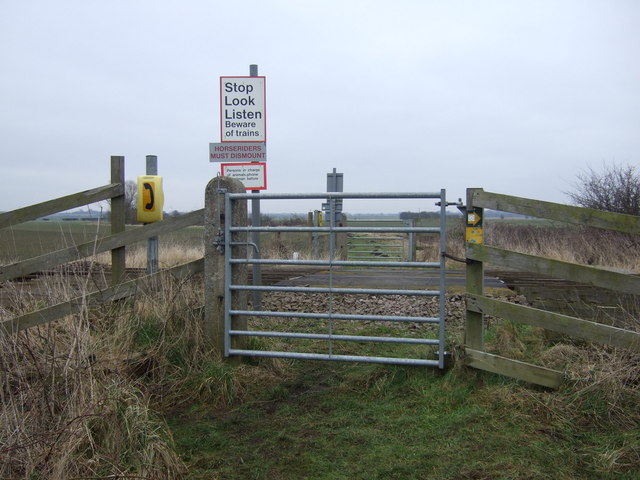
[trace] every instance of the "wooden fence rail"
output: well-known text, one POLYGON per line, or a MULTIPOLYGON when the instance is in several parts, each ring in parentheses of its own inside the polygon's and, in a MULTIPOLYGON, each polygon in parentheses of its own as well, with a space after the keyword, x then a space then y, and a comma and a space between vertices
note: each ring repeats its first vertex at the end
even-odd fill
POLYGON ((488 192, 481 189, 468 189, 468 205, 470 200, 473 207, 484 208, 539 218, 547 219, 604 229, 636 234, 640 233, 640 217, 632 215, 621 214, 543 201, 488 192))
POLYGON ((0 267, 0 282, 5 282, 26 275, 108 251, 112 254, 111 287, 82 295, 76 298, 2 321, 0 327, 1 333, 16 332, 61 318, 78 311, 78 307, 84 305, 98 305, 135 295, 160 276, 169 275, 179 279, 203 271, 204 262, 203 258, 133 280, 125 281, 125 246, 193 225, 203 225, 204 209, 197 210, 180 216, 126 231, 124 221, 124 157, 114 155, 111 159, 111 183, 103 186, 0 214, 0 228, 8 227, 74 208, 109 199, 111 203, 111 234, 86 243, 63 249, 0 267))
POLYGON ((0 266, 0 282, 9 280, 69 262, 145 240, 149 238, 168 233, 190 226, 203 224, 204 208, 186 214, 116 234, 105 236, 93 241, 71 247, 35 257, 9 265, 0 266))
POLYGON ((548 387, 556 388, 564 381, 562 372, 499 356, 484 351, 484 314, 531 325, 586 340, 626 348, 640 353, 640 333, 530 307, 492 299, 484 295, 483 276, 485 263, 600 287, 623 293, 640 295, 640 277, 596 267, 583 265, 546 258, 483 245, 482 222, 484 208, 565 222, 580 225, 635 234, 640 233, 640 217, 613 213, 487 192, 481 189, 467 189, 467 229, 474 230, 467 235, 466 251, 467 261, 467 314, 465 332, 465 350, 468 366, 516 378, 548 387))
POLYGON ((84 191, 15 210, 8 212, 0 213, 0 229, 44 217, 49 215, 109 199, 116 196, 124 195, 124 186, 120 183, 113 183, 107 185, 84 191))

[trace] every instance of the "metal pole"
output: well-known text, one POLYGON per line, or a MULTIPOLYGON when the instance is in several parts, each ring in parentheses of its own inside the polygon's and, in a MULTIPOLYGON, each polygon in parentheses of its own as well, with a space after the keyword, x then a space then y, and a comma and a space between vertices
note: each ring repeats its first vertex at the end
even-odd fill
MULTIPOLYGON (((408 261, 411 262, 415 261, 416 246, 415 243, 415 232, 411 232, 407 235, 409 236, 408 257, 408 261)), ((409 227, 412 228, 415 226, 415 219, 411 217, 408 221, 409 227)))
MULTIPOLYGON (((150 237, 147 242, 147 262, 146 271, 147 275, 159 272, 158 271, 158 236, 150 237)), ((157 155, 146 155, 146 175, 158 175, 157 155)))
POLYGON ((440 254, 440 265, 439 288, 440 292, 439 299, 439 316, 440 320, 439 331, 439 369, 445 369, 445 331, 446 309, 446 259, 444 255, 446 251, 446 209, 447 205, 445 189, 441 189, 440 210, 440 242, 439 246, 440 254))
MULTIPOLYGON (((251 200, 252 220, 252 226, 257 227, 261 224, 260 202, 259 197, 251 200)), ((254 258, 259 259, 261 258, 260 245, 260 232, 252 232, 252 241, 256 247, 254 250, 254 258)), ((262 284, 261 277, 261 269, 259 264, 254 264, 252 268, 252 273, 253 285, 258 286, 262 284)), ((253 306, 254 310, 259 311, 261 310, 261 292, 255 291, 252 296, 253 300, 253 306)), ((250 76, 254 77, 258 77, 258 65, 250 65, 250 76)), ((259 194, 261 190, 252 190, 251 193, 255 194, 259 194)))

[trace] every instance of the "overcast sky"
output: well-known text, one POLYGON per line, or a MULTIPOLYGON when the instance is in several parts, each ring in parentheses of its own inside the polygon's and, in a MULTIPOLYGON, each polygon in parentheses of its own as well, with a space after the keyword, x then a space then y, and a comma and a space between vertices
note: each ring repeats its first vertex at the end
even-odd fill
MULTIPOLYGON (((227 1, 205 0, 59 0, 1 0, 0 5, 0 210, 9 210, 109 183, 109 156, 125 155, 127 180, 145 173, 145 155, 157 154, 165 188, 165 210, 187 211, 203 207, 205 183, 219 172, 219 164, 209 162, 209 142, 220 142, 219 77, 248 75, 252 63, 266 79, 268 192, 322 192, 331 169, 344 173, 345 192, 402 192, 447 190, 450 202, 464 196, 467 187, 564 203, 577 173, 588 166, 599 169, 607 162, 640 164, 640 1, 632 0, 445 1, 427 0, 301 0, 227 1)), ((265 204, 262 211, 296 211, 300 208, 265 204)), ((406 209, 432 209, 433 201, 426 205, 411 203, 406 209)), ((344 207, 348 211, 365 211, 368 206, 344 207)))

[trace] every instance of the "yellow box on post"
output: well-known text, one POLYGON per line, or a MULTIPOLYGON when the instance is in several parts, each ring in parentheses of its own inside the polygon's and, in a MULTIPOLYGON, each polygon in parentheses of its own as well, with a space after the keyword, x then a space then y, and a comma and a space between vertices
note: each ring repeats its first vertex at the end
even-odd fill
POLYGON ((164 196, 162 186, 162 176, 145 175, 147 176, 137 176, 137 220, 142 223, 151 223, 163 220, 163 212, 164 196))

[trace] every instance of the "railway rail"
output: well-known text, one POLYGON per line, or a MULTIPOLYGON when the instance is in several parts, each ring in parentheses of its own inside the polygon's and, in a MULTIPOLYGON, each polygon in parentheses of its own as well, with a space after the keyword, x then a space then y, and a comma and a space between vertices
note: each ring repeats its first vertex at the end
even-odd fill
MULTIPOLYGON (((501 270, 487 270, 485 277, 485 286, 491 288, 507 288, 525 296, 533 305, 565 313, 586 315, 595 308, 624 310, 634 312, 640 310, 640 295, 623 295, 592 286, 566 280, 553 278, 529 272, 501 270)), ((393 288, 413 287, 437 283, 437 276, 427 270, 422 272, 390 269, 371 269, 360 271, 343 270, 333 270, 331 283, 336 286, 369 286, 386 284, 393 288)), ((39 287, 43 278, 59 275, 79 279, 91 274, 94 280, 94 287, 101 288, 108 285, 111 272, 110 265, 87 262, 74 262, 57 268, 33 273, 13 280, 11 290, 19 290, 27 288, 33 297, 47 297, 46 289, 39 287)), ((326 267, 298 265, 282 265, 262 268, 261 277, 264 285, 312 286, 321 286, 329 284, 329 272, 326 267)), ((447 275, 448 285, 463 285, 465 281, 464 270, 448 270, 447 275)), ((126 268, 127 278, 137 278, 145 275, 146 268, 126 268)), ((5 285, 0 284, 0 305, 6 305, 11 295, 5 285)), ((248 273, 251 282, 251 268, 248 273)))

